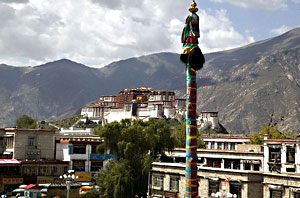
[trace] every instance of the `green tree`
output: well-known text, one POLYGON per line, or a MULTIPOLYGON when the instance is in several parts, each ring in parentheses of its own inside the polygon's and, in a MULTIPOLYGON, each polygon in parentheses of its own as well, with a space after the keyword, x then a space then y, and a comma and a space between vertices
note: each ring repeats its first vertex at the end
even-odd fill
MULTIPOLYGON (((181 124, 183 125, 177 125, 175 129, 171 136, 173 137, 175 141, 175 145, 176 147, 185 148, 186 144, 186 123, 181 124)), ((200 148, 206 148, 205 142, 204 142, 201 134, 197 129, 197 147, 200 148)))
POLYGON ((158 158, 159 155, 163 154, 163 150, 171 150, 174 146, 174 141, 170 133, 170 128, 166 121, 153 119, 146 122, 126 119, 119 122, 114 122, 103 126, 99 126, 94 132, 104 139, 104 144, 99 145, 97 149, 98 153, 103 154, 109 151, 113 154, 117 155, 118 159, 117 161, 111 161, 108 165, 106 170, 102 170, 96 177, 96 182, 103 194, 98 197, 120 198, 135 197, 136 195, 140 197, 145 196, 147 191, 148 173, 151 168, 151 163, 158 158))
POLYGON ((264 140, 263 142, 264 136, 266 134, 268 134, 270 139, 287 139, 291 134, 291 132, 290 131, 286 131, 280 132, 280 127, 277 123, 277 125, 266 125, 262 126, 260 133, 254 133, 250 138, 250 144, 254 144, 263 145, 264 140))
POLYGON ((21 116, 21 117, 17 119, 16 123, 16 127, 18 128, 29 129, 34 129, 38 128, 38 125, 36 120, 27 115, 25 115, 21 116))

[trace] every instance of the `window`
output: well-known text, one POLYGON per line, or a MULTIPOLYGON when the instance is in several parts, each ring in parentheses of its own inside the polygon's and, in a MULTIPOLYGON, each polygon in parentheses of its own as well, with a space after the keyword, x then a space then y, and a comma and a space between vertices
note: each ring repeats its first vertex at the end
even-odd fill
POLYGON ((217 145, 217 149, 222 149, 222 143, 219 143, 218 141, 217 145))
POLYGON ((91 164, 91 170, 92 172, 96 172, 103 168, 103 162, 101 161, 92 161, 91 164))
POLYGON ((239 170, 240 168, 240 160, 233 160, 233 169, 235 169, 239 170))
POLYGON ((92 154, 97 154, 96 148, 97 150, 97 145, 92 145, 92 152, 91 150, 92 154))
POLYGON ((230 143, 230 150, 235 150, 235 143, 230 143))
POLYGON ((73 170, 76 171, 85 171, 85 161, 83 160, 73 160, 73 170))
POLYGON ((207 165, 208 167, 221 168, 221 159, 219 159, 207 158, 207 165))
POLYGON ((240 168, 240 160, 229 159, 225 159, 224 162, 224 168, 229 169, 235 169, 239 170, 240 168))
POLYGON ((200 159, 199 157, 197 163, 202 164, 204 163, 204 157, 201 157, 200 159))
POLYGON ((211 149, 215 149, 215 142, 211 142, 211 149))
POLYGON ((224 149, 227 150, 229 149, 228 146, 229 148, 228 143, 224 143, 224 149))
POLYGON ((300 192, 295 192, 294 194, 294 198, 300 198, 300 192))
POLYGON ((209 149, 209 145, 208 142, 205 142, 205 147, 209 149))
POLYGON ((251 170, 251 164, 249 163, 245 163, 244 166, 244 170, 251 170))
POLYGON ((254 164, 253 169, 255 171, 259 171, 260 169, 260 164, 254 164))
POLYGON ((160 188, 162 191, 163 187, 163 176, 161 175, 153 175, 153 187, 160 188))
POLYGON ((225 159, 224 162, 224 168, 227 169, 231 169, 231 161, 227 159, 225 159))
POLYGON ((287 149, 286 158, 288 163, 295 163, 295 148, 293 147, 287 147, 287 149))
POLYGON ((171 176, 170 179, 170 191, 173 191, 178 192, 179 190, 179 177, 177 176, 171 176))
POLYGON ((73 145, 73 154, 85 154, 86 152, 86 145, 73 145))
POLYGON ((158 110, 162 110, 162 105, 158 105, 158 110))
POLYGON ((295 172, 295 168, 286 168, 286 172, 295 172))
POLYGON ((217 193, 219 190, 219 181, 211 180, 209 180, 209 196, 213 193, 217 193))
POLYGON ((28 137, 28 146, 35 146, 35 138, 33 137, 28 137))
POLYGON ((237 198, 241 198, 241 190, 242 184, 238 182, 230 182, 230 193, 234 195, 234 194, 237 195, 237 198))
POLYGON ((280 190, 276 190, 270 189, 270 198, 282 198, 282 191, 280 190))
POLYGON ((269 161, 272 162, 276 162, 276 163, 281 161, 281 148, 269 148, 269 161))
POLYGON ((13 136, 9 137, 4 138, 6 139, 6 143, 5 144, 6 148, 13 148, 13 144, 14 138, 13 136))

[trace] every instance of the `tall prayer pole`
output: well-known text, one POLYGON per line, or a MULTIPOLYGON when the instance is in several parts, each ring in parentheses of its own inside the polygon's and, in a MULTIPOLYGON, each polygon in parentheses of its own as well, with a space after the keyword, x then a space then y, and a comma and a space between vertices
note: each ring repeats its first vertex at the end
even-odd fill
POLYGON ((197 5, 194 0, 190 9, 191 15, 188 16, 186 20, 186 24, 183 30, 182 34, 183 52, 180 57, 181 61, 186 64, 187 85, 186 98, 186 171, 185 198, 194 198, 198 197, 198 190, 197 167, 197 123, 196 119, 197 97, 196 71, 202 68, 205 61, 204 57, 198 45, 198 38, 200 37, 199 24, 199 17, 196 13, 198 10, 197 5))

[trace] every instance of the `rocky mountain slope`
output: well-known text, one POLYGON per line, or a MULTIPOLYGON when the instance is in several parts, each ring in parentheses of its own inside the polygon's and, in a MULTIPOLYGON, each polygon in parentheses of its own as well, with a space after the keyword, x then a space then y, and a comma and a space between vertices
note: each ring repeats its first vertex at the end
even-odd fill
MULTIPOLYGON (((198 111, 219 111, 220 121, 229 132, 238 133, 247 133, 259 130, 262 125, 267 123, 272 113, 278 118, 284 115, 284 120, 280 123, 283 129, 290 129, 297 133, 300 128, 299 120, 300 80, 300 27, 280 36, 236 49, 221 52, 206 54, 206 65, 198 74, 198 111)), ((41 120, 58 119, 75 113, 88 102, 95 100, 102 95, 117 95, 120 89, 139 87, 143 86, 166 90, 175 90, 179 97, 183 97, 185 92, 185 66, 179 62, 179 55, 171 53, 161 53, 115 62, 100 69, 91 68, 65 59, 34 67, 14 67, 0 64, 0 127, 12 126, 17 118, 24 113, 41 120)))
POLYGON ((96 100, 102 95, 117 95, 120 89, 142 87, 140 86, 152 87, 155 89, 177 89, 176 84, 183 86, 185 82, 184 73, 184 66, 178 62, 179 54, 163 53, 120 61, 109 65, 100 69, 91 68, 65 59, 52 62, 40 66, 32 67, 16 67, 4 65, 0 65, 0 127, 14 126, 16 119, 24 114, 29 115, 40 120, 54 120, 69 116, 79 111, 81 107, 90 102, 96 100))

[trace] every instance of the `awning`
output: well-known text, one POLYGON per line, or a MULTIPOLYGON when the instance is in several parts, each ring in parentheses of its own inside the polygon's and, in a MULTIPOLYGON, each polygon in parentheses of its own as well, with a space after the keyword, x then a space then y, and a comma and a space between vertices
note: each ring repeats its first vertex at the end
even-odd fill
POLYGON ((269 148, 275 148, 273 149, 280 148, 280 150, 282 146, 280 145, 268 145, 269 148))
POLYGON ((11 166, 16 165, 14 166, 21 165, 21 161, 19 161, 15 159, 0 159, 0 166, 11 166))
POLYGON ((219 180, 219 178, 213 177, 214 178, 209 178, 210 180, 217 181, 219 180))
POLYGON ((290 189, 289 187, 290 191, 295 192, 299 192, 300 190, 300 188, 298 188, 290 187, 290 189))
POLYGON ((268 185, 269 188, 275 190, 282 190, 283 188, 283 186, 275 185, 270 185, 272 184, 268 185))

